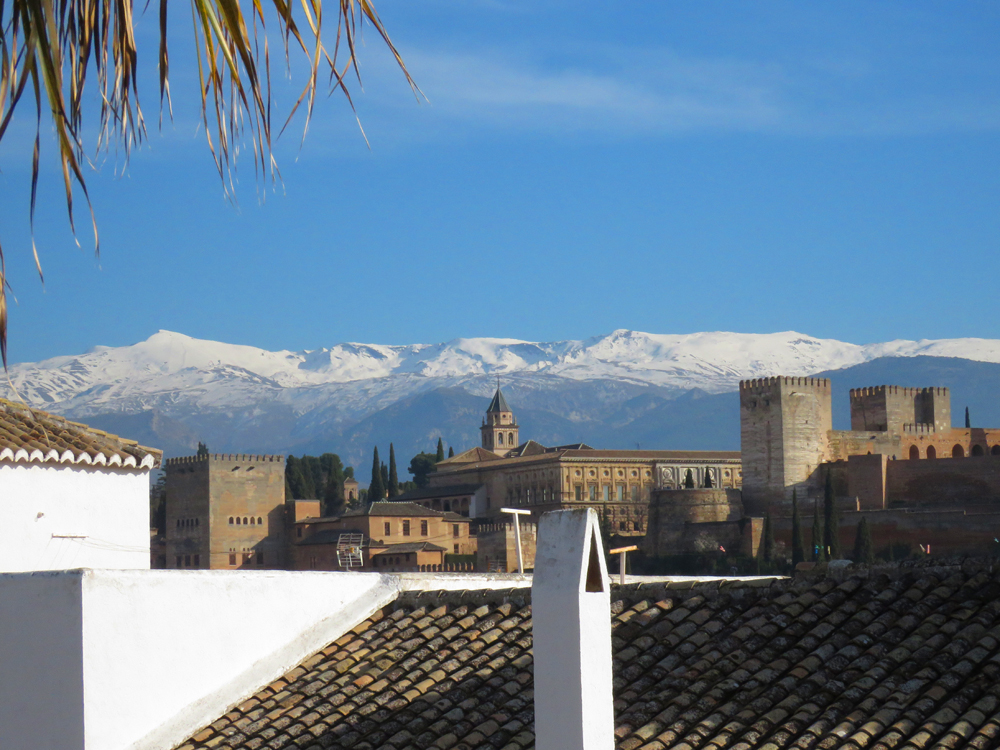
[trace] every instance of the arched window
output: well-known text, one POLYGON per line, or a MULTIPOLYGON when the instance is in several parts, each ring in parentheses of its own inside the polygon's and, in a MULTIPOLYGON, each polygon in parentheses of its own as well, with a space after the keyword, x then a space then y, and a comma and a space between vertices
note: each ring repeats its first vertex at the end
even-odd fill
POLYGON ((262 517, 258 517, 257 521, 258 525, 262 525, 262 517))
POLYGON ((952 458, 960 458, 964 457, 964 450, 962 446, 956 443, 952 450, 952 458))
POLYGON ((252 525, 256 525, 256 521, 255 517, 251 517, 250 520, 250 524, 252 525))
POLYGON ((972 447, 971 452, 971 456, 983 456, 985 453, 983 446, 977 444, 972 447))
POLYGON ((195 525, 196 527, 200 526, 200 519, 196 518, 195 521, 195 525))
POLYGON ((508 445, 514 446, 514 436, 512 432, 508 434, 508 445))
POLYGON ((234 517, 229 517, 228 521, 229 525, 233 525, 234 523, 234 517))
POLYGON ((926 455, 927 459, 936 459, 936 451, 935 446, 931 445, 927 447, 926 455))
POLYGON ((915 460, 920 458, 919 449, 916 445, 912 445, 909 450, 909 460, 915 460))
POLYGON ((238 516, 236 519, 236 525, 241 525, 241 520, 238 516))
POLYGON ((498 433, 498 445, 502 445, 504 444, 504 440, 503 435, 502 433, 498 433))
POLYGON ((245 516, 243 519, 243 523, 244 525, 248 525, 248 520, 245 516))

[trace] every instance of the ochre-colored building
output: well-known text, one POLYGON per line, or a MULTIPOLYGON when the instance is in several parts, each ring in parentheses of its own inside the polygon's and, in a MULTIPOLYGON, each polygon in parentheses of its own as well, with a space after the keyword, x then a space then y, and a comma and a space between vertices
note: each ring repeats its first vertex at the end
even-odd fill
POLYGON ((511 446, 519 437, 516 420, 499 387, 488 408, 482 427, 483 445, 461 453, 438 464, 437 471, 429 476, 430 485, 415 501, 433 507, 435 502, 456 497, 459 487, 470 500, 470 515, 476 518, 496 520, 503 506, 529 509, 534 522, 546 511, 576 507, 594 507, 603 515, 615 534, 633 536, 645 534, 650 493, 653 489, 676 489, 689 486, 739 489, 742 484, 740 453, 735 451, 598 450, 584 444, 548 447, 531 440, 511 446))
POLYGON ((278 455, 213 454, 209 455, 167 459, 164 465, 167 491, 165 550, 167 568, 235 569, 281 569, 286 567, 286 515, 284 491, 285 456, 278 455))
POLYGON ((326 518, 302 518, 294 521, 293 568, 300 570, 375 570, 388 572, 434 570, 445 570, 447 555, 472 556, 476 551, 476 539, 470 536, 470 519, 456 513, 435 511, 412 503, 379 501, 366 508, 347 512, 341 516, 326 518))

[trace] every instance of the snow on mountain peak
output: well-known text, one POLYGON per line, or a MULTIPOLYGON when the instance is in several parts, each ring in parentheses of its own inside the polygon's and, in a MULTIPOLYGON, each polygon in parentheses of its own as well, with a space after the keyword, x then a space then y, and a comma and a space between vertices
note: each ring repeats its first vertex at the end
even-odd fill
POLYGON ((682 334, 652 334, 622 329, 581 341, 534 342, 502 338, 459 338, 439 344, 390 345, 346 343, 308 351, 269 351, 250 346, 197 339, 164 329, 133 345, 121 347, 98 346, 84 354, 12 366, 11 376, 21 395, 42 407, 65 403, 70 408, 142 409, 166 399, 189 398, 214 406, 278 398, 282 392, 299 394, 297 409, 330 408, 331 387, 352 384, 353 409, 363 410, 370 399, 390 400, 445 383, 460 385, 485 375, 541 374, 577 380, 608 379, 680 389, 699 388, 711 393, 733 390, 741 379, 783 374, 798 376, 855 365, 878 357, 932 355, 1000 363, 1000 341, 984 339, 894 341, 863 346, 829 339, 820 339, 792 331, 764 334, 705 332, 682 334))

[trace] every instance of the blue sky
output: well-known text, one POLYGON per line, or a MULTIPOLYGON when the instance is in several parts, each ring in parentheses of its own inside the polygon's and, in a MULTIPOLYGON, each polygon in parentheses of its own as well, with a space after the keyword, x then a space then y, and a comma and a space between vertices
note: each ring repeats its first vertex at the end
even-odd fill
MULTIPOLYGON (((284 180, 276 186, 256 182, 250 160, 241 161, 237 208, 226 201, 198 125, 187 5, 171 16, 174 121, 156 132, 155 15, 141 19, 143 101, 152 136, 124 170, 112 153, 88 177, 102 236, 102 258, 94 259, 81 197, 77 196, 80 249, 72 241, 50 140, 40 189, 36 236, 46 277, 44 290, 34 271, 27 217, 32 118, 27 106, 0 148, 0 235, 18 304, 11 311, 10 355, 16 363, 138 341, 160 329, 274 349, 306 349, 350 341, 398 344, 483 336, 546 340, 588 337, 621 328, 667 333, 719 330, 762 332, 789 330, 861 343, 899 338, 1000 337, 1000 322, 991 308, 1000 268, 1000 5, 988 2, 931 3, 667 2, 606 3, 382 0, 376 6, 428 101, 418 103, 372 33, 361 53, 364 93, 353 88, 370 151, 341 96, 321 101, 301 149, 301 121, 284 134, 276 152, 284 180)), ((288 107, 293 88, 280 86, 277 105, 288 107)))

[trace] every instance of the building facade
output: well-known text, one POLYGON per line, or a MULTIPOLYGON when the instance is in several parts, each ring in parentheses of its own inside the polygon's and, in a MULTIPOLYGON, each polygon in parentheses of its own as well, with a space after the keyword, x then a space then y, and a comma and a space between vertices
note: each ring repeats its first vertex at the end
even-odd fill
POLYGON ((169 459, 165 463, 167 501, 166 506, 166 562, 168 568, 232 569, 284 569, 287 565, 286 553, 285 456, 279 455, 213 454, 169 459))
POLYGON ((677 489, 688 487, 740 488, 742 484, 740 453, 735 451, 692 451, 598 450, 584 444, 548 447, 531 440, 512 446, 510 440, 519 438, 515 418, 499 386, 484 417, 482 446, 463 452, 438 464, 437 471, 429 476, 430 486, 419 501, 432 504, 457 488, 480 487, 471 516, 496 521, 503 506, 530 509, 534 523, 546 511, 577 507, 593 507, 599 511, 612 532, 619 535, 638 536, 645 533, 650 493, 656 489, 677 489))

